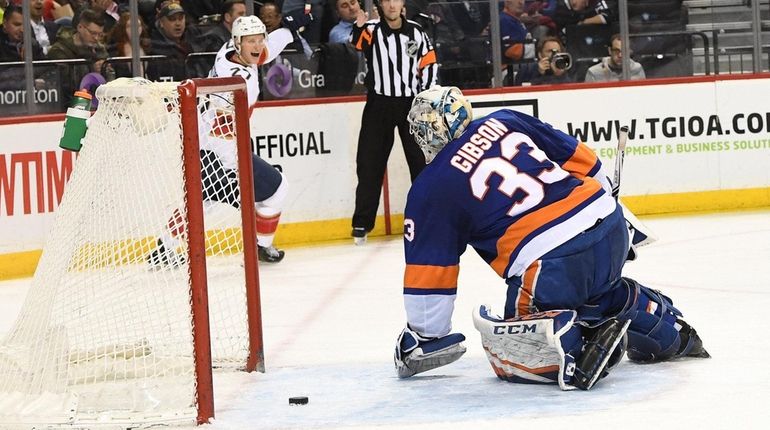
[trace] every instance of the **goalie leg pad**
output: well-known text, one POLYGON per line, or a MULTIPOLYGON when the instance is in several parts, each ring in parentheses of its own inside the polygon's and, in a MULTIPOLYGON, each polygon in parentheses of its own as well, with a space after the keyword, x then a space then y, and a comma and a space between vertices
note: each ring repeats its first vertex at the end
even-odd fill
POLYGON ((482 344, 495 374, 501 379, 509 382, 550 384, 558 383, 562 390, 570 390, 575 388, 571 383, 575 368, 575 358, 579 356, 583 344, 581 328, 575 324, 577 313, 571 310, 556 310, 536 313, 521 317, 515 317, 504 320, 492 315, 488 306, 482 305, 473 315, 474 325, 481 334, 482 344))
POLYGON ((628 348, 628 356, 630 360, 640 362, 650 362, 666 360, 673 357, 677 352, 681 343, 678 329, 675 325, 678 317, 682 315, 672 304, 671 300, 659 292, 640 285, 640 292, 637 304, 637 310, 628 332, 629 339, 628 348))
POLYGON ((442 337, 427 338, 420 335, 407 326, 398 337, 394 357, 394 362, 398 378, 407 378, 419 373, 425 372, 451 363, 457 360, 467 351, 462 343, 465 339, 464 335, 457 333, 452 333, 442 337))
POLYGON ((710 356, 703 346, 702 341, 695 330, 681 318, 683 314, 672 304, 672 300, 660 292, 640 285, 640 292, 636 315, 633 319, 628 332, 628 356, 630 360, 642 363, 649 363, 663 361, 673 358, 686 356, 691 357, 707 358, 710 356))

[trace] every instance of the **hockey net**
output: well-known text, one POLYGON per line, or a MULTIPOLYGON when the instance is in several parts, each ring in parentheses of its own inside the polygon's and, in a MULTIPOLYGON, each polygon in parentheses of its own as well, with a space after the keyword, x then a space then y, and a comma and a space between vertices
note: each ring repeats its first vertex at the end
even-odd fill
POLYGON ((0 344, 0 428, 63 427, 137 427, 184 422, 204 422, 213 415, 212 368, 227 369, 264 370, 253 204, 239 205, 240 200, 254 202, 245 85, 240 77, 186 81, 183 85, 122 79, 98 88, 99 109, 94 114, 22 310, 14 326, 0 344), (222 144, 238 144, 237 169, 225 171, 231 186, 212 191, 231 204, 203 201, 198 141, 216 135, 222 144), (152 259, 165 239, 164 258, 152 259))

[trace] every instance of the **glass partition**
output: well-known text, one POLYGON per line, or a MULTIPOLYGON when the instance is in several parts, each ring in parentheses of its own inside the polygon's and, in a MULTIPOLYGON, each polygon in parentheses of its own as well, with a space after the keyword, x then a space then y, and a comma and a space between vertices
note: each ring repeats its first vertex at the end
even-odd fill
MULTIPOLYGON (((608 67, 617 75, 611 80, 636 79, 639 66, 647 79, 767 72, 770 66, 770 0, 446 0, 435 2, 407 2, 408 16, 422 26, 433 40, 439 66, 439 83, 467 89, 586 81, 591 68, 599 69, 615 57, 620 63, 608 67), (542 73, 537 64, 544 55, 552 59, 559 50, 569 54, 569 59, 557 61, 568 70, 563 79, 533 79, 532 74, 542 73), (612 36, 619 33, 624 18, 628 29, 627 38, 628 76, 621 74, 622 51, 613 46, 612 36), (552 44, 539 51, 551 37, 558 40, 556 47, 552 44)), ((0 62, 0 115, 7 116, 64 112, 74 90, 83 87, 93 89, 101 83, 122 76, 142 76, 156 81, 206 76, 214 59, 213 42, 203 48, 197 43, 186 56, 171 58, 150 50, 134 57, 113 55, 98 66, 82 60, 38 60, 27 64, 17 58, 0 62), (33 103, 28 103, 27 90, 34 91, 33 103)), ((365 60, 350 44, 326 44, 327 28, 319 43, 312 44, 310 50, 294 47, 286 50, 273 62, 260 68, 263 99, 268 100, 365 94, 364 79, 366 72, 365 60)), ((191 35, 205 35, 221 23, 204 14, 199 21, 189 20, 187 25, 191 35)), ((330 27, 338 17, 329 9, 330 16, 320 17, 330 27)), ((153 19, 153 14, 143 13, 144 19, 153 19)), ((19 50, 26 45, 16 41, 19 50)))

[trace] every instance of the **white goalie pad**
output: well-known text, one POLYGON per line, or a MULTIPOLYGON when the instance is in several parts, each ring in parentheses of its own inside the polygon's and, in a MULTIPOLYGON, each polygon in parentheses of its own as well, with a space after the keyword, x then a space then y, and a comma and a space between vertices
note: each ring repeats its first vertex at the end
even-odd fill
POLYGON ((511 382, 549 384, 558 383, 561 390, 571 390, 576 388, 570 384, 575 367, 574 354, 582 349, 582 339, 580 328, 574 324, 578 314, 571 310, 558 310, 541 312, 521 317, 504 320, 492 314, 489 306, 481 305, 473 316, 474 326, 481 334, 482 344, 495 374, 501 379, 511 382))

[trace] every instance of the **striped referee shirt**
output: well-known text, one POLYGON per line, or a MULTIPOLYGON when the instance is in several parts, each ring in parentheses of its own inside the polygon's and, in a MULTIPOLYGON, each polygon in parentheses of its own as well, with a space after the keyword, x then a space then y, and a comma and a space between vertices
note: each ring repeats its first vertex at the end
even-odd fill
POLYGON ((382 20, 369 20, 361 29, 353 24, 352 40, 356 49, 363 52, 367 60, 368 67, 365 84, 369 92, 384 96, 401 97, 413 97, 420 92, 437 84, 437 71, 436 55, 432 44, 428 36, 416 22, 404 19, 400 29, 392 29, 382 20))

